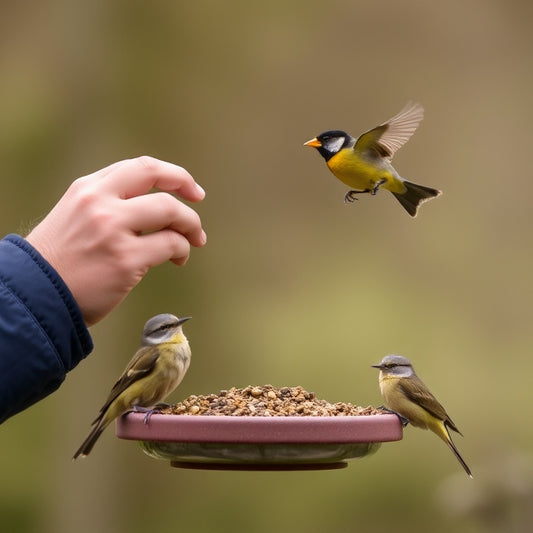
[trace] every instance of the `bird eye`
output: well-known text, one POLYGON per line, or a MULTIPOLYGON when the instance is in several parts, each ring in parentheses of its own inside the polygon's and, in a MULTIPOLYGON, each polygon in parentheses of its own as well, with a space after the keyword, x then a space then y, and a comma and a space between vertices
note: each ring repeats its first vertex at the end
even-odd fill
POLYGON ((164 332, 169 330, 176 326, 172 323, 166 323, 157 328, 156 332, 164 332))

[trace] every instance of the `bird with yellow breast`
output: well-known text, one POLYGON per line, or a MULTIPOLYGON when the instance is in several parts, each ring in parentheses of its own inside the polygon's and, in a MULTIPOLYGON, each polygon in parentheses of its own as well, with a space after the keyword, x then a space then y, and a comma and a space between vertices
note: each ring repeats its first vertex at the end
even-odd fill
POLYGON ((413 183, 402 178, 391 164, 395 152, 405 144, 414 133, 423 117, 424 111, 419 103, 409 103, 396 115, 386 122, 364 133, 356 139, 344 131, 338 130, 329 130, 308 141, 303 145, 316 148, 326 161, 329 170, 341 181, 352 188, 345 194, 345 203, 353 202, 358 194, 368 193, 374 196, 381 187, 391 192, 412 217, 416 217, 419 207, 422 203, 440 195, 442 191, 413 183))
POLYGON ((117 417, 131 410, 147 412, 147 420, 153 411, 153 407, 164 399, 180 384, 190 364, 191 352, 188 341, 182 330, 182 324, 191 317, 179 318, 171 314, 160 314, 147 321, 143 329, 142 344, 129 363, 121 376, 112 388, 110 393, 93 424, 92 430, 72 458, 87 456, 106 427, 117 417))
POLYGON ((406 419, 415 427, 429 429, 442 439, 450 448, 469 477, 473 477, 471 471, 457 449, 450 436, 450 429, 460 434, 460 432, 443 407, 416 374, 410 361, 405 357, 398 355, 386 355, 380 363, 372 366, 380 370, 379 379, 379 384, 382 395, 388 408, 406 419))

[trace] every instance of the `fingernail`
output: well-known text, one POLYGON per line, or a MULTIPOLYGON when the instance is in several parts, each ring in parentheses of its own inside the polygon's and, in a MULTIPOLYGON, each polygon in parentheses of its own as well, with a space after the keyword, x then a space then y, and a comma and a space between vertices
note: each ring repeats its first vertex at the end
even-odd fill
POLYGON ((205 196, 205 194, 206 194, 204 189, 197 183, 196 184, 197 190, 203 195, 201 196, 205 196))
POLYGON ((202 230, 201 238, 202 246, 206 244, 207 240, 207 236, 204 230, 202 230))

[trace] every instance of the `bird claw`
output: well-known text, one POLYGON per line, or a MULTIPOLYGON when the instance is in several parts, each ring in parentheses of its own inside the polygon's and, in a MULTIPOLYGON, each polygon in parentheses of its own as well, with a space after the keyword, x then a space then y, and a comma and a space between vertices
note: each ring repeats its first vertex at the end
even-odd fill
POLYGON ((344 204, 351 203, 359 199, 355 195, 360 194, 368 191, 364 191, 350 190, 345 194, 344 199, 344 204))
POLYGON ((153 414, 159 413, 165 408, 169 406, 169 404, 163 403, 159 403, 154 406, 150 408, 147 408, 138 406, 134 406, 133 409, 134 412, 145 413, 145 415, 142 422, 146 425, 148 424, 150 419, 153 414))
POLYGON ((372 196, 375 196, 381 185, 385 183, 386 181, 386 179, 382 179, 378 181, 371 190, 370 192, 372 196))
POLYGON ((397 412, 388 408, 384 406, 381 406, 377 408, 388 413, 396 415, 399 419, 402 425, 402 427, 406 427, 409 423, 409 420, 397 412))

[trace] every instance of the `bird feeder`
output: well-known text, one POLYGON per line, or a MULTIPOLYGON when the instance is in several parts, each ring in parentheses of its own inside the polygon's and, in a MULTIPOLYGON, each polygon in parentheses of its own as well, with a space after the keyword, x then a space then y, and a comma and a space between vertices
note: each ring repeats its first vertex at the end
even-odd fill
POLYGON ((241 388, 249 393, 245 401, 238 404, 239 416, 235 416, 236 411, 229 401, 231 394, 223 395, 224 401, 210 400, 210 404, 223 404, 226 414, 202 414, 195 405, 185 404, 179 412, 185 410, 186 414, 153 414, 148 419, 144 413, 130 412, 116 420, 116 433, 119 438, 139 441, 142 448, 150 457, 166 460, 174 467, 196 469, 237 470, 320 470, 345 468, 350 459, 365 457, 377 451, 382 442, 401 440, 403 434, 401 421, 396 415, 369 408, 360 408, 364 414, 352 416, 346 406, 352 408, 351 404, 329 404, 322 400, 316 401, 311 393, 313 399, 299 402, 296 412, 305 413, 308 406, 318 405, 320 410, 311 410, 316 416, 279 416, 281 409, 287 409, 288 402, 283 395, 294 401, 294 390, 299 388, 276 389, 271 386, 241 388), (324 406, 334 408, 342 406, 342 416, 320 416, 315 413, 329 412, 324 406), (269 415, 257 416, 258 406, 262 406, 269 415), (268 404, 268 397, 274 399, 268 404))

